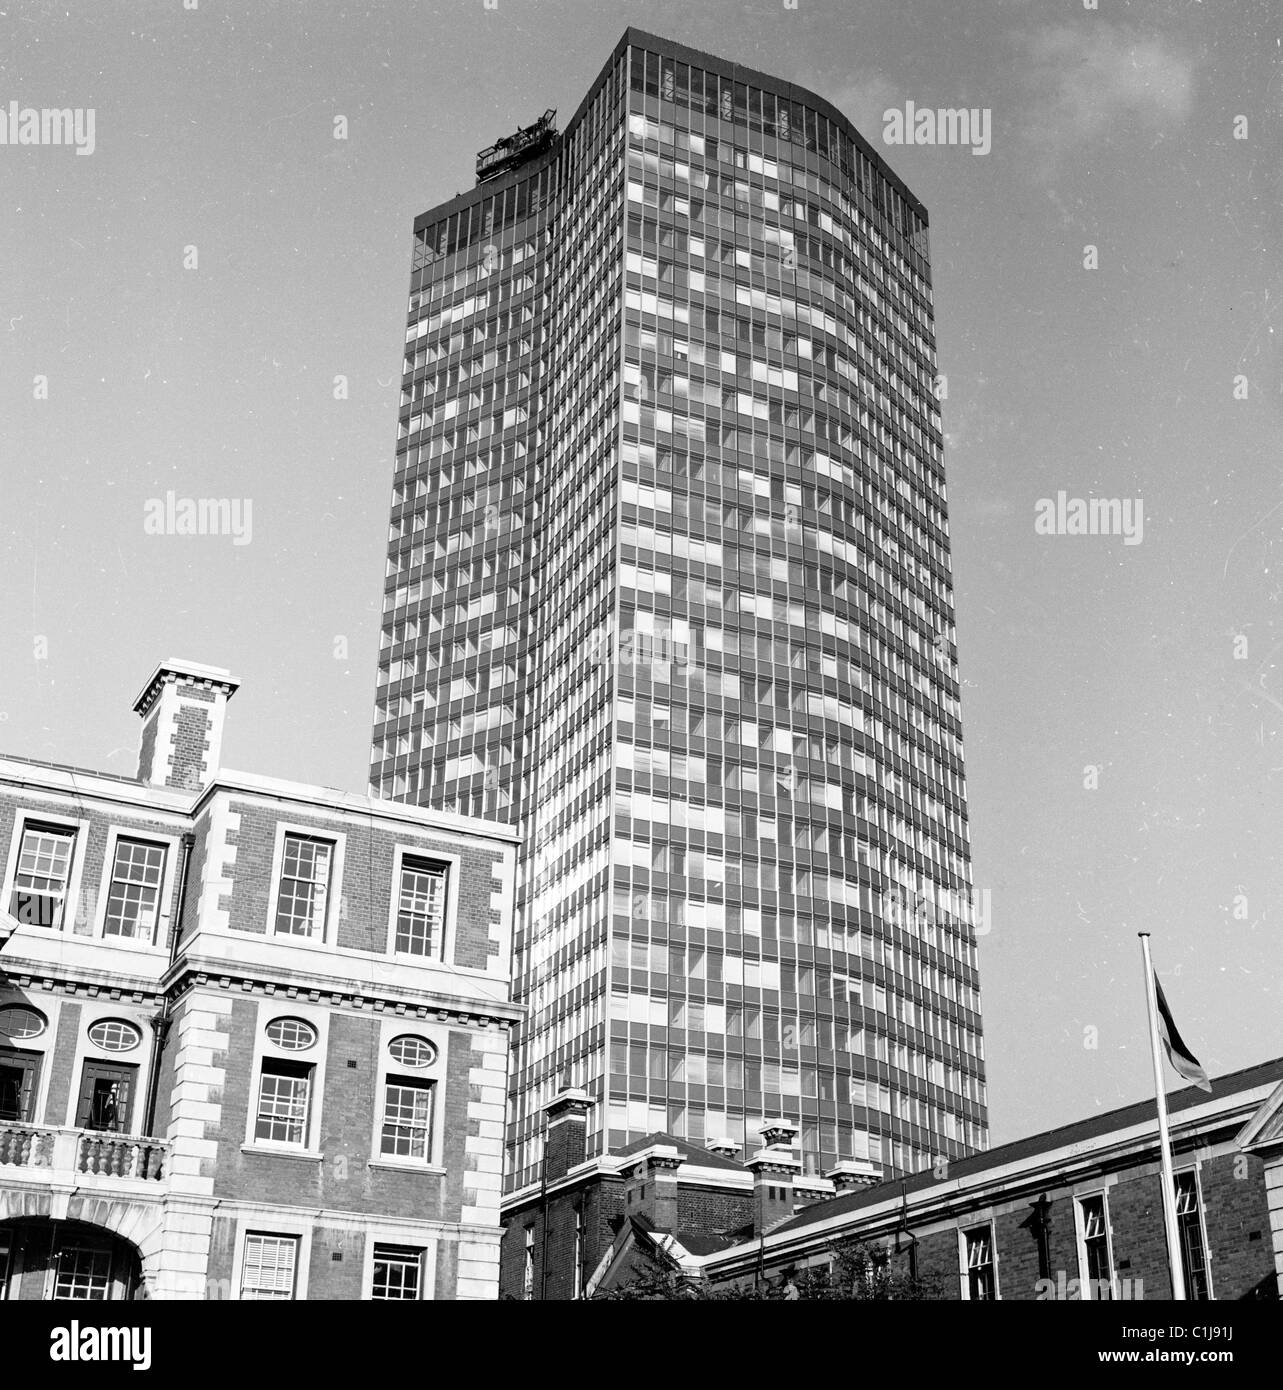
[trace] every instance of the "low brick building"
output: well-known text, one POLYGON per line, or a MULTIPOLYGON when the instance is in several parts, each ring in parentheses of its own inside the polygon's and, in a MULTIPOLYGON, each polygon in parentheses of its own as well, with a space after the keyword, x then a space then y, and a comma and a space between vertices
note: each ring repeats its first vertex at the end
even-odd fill
MULTIPOLYGON (((842 1164, 825 1179, 801 1177, 789 1125, 767 1126, 764 1147, 741 1165, 728 1145, 705 1151, 668 1136, 654 1135, 611 1158, 575 1162, 573 1115, 587 1100, 565 1091, 549 1106, 548 1182, 505 1198, 502 1287, 506 1296, 564 1298, 600 1295, 658 1268, 715 1288, 767 1282, 783 1287, 833 1266, 835 1246, 852 1239, 865 1242, 894 1270, 918 1277, 940 1298, 970 1300, 1170 1299, 1171 1295, 1160 1193, 1157 1124, 1152 1100, 1132 1105, 884 1184, 868 1165, 842 1164)), ((1215 1080, 1211 1096, 1191 1087, 1169 1096, 1183 1266, 1190 1299, 1277 1299, 1283 1275, 1283 1064, 1283 1057, 1215 1080)))
POLYGON ((221 669, 172 660, 157 667, 134 705, 143 720, 138 776, 126 778, 15 758, 0 759, 0 1298, 495 1298, 509 1027, 520 1014, 509 998, 515 835, 508 827, 377 799, 221 769, 222 720, 237 683, 221 669))

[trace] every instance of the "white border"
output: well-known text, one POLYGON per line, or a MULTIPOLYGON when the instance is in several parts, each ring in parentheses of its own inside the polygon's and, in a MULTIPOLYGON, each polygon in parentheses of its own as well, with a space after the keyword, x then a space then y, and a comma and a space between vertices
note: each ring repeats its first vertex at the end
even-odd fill
POLYGON ((266 938, 306 948, 323 948, 336 944, 339 907, 341 903, 346 833, 338 830, 326 830, 281 819, 276 822, 266 922, 266 938), (307 936, 277 931, 275 927, 281 885, 284 845, 286 835, 295 835, 332 844, 332 855, 320 934, 307 936))
POLYGON ((1001 1301, 1001 1289, 999 1275, 999 1256, 996 1235, 995 1222, 990 1219, 957 1228, 960 1278, 960 1297, 962 1301, 971 1301, 970 1292, 969 1269, 967 1255, 967 1234, 987 1228, 989 1237, 994 1287, 994 1301, 1001 1301))
POLYGON ((372 1222, 364 1228, 364 1250, 360 1298, 364 1301, 373 1301, 372 1292, 374 1252, 376 1242, 417 1249, 421 1251, 419 1301, 431 1301, 435 1300, 436 1268, 438 1260, 439 1239, 436 1235, 428 1236, 418 1231, 408 1231, 405 1227, 379 1222, 372 1222))
POLYGON ((24 1123, 37 1125, 54 1122, 46 1118, 46 1112, 55 1056, 61 1008, 63 1000, 53 995, 38 999, 14 986, 0 986, 0 1009, 11 1007, 24 1007, 40 1013, 46 1020, 45 1030, 36 1037, 6 1041, 0 1044, 12 1051, 38 1053, 41 1058, 35 1094, 32 1100, 31 1115, 24 1123))
POLYGON ((64 1123, 68 1127, 76 1127, 77 1109, 84 1078, 84 1064, 89 1061, 133 1067, 137 1074, 130 1108, 129 1125, 119 1133, 139 1137, 147 1099, 144 1090, 156 1041, 155 1031, 150 1027, 150 1014, 141 1006, 127 1004, 123 1001, 74 999, 66 1002, 80 1006, 80 1018, 77 1026, 74 1051, 70 1060, 70 1078, 64 1123), (88 1036, 91 1025, 106 1019, 121 1019, 138 1028, 142 1036, 138 1047, 125 1052, 106 1050, 93 1043, 88 1036))
POLYGON ((85 863, 90 821, 56 813, 17 808, 15 817, 1 900, 8 912, 18 868, 20 847, 26 828, 31 824, 45 824, 74 831, 70 868, 64 903, 64 915, 61 927, 46 928, 30 923, 19 923, 43 933, 52 931, 73 937, 80 906, 81 885, 85 863))
POLYGON ((1101 1198, 1105 1229, 1107 1256, 1110 1278, 1111 1298, 1116 1298, 1118 1278, 1112 1240, 1112 1222, 1110 1213, 1108 1186, 1073 1192, 1075 1231, 1079 1268, 1079 1296, 1082 1301, 1097 1301, 1097 1292, 1091 1284, 1085 1248, 1085 1226, 1082 1208, 1083 1201, 1097 1197, 1101 1198))
POLYGON ((110 943, 121 942, 130 946, 167 951, 173 915, 173 897, 178 858, 181 852, 181 836, 153 833, 114 823, 108 826, 102 873, 93 925, 93 939, 110 943), (117 844, 122 839, 163 846, 166 852, 159 897, 157 921, 151 940, 141 937, 105 936, 105 922, 113 877, 117 844))
POLYGON ((275 1156, 298 1156, 320 1160, 323 1156, 319 1148, 328 1045, 328 1024, 332 1010, 296 999, 272 996, 255 999, 257 1007, 254 1028, 254 1043, 249 1073, 248 1099, 243 1152, 275 1156), (303 1144, 296 1144, 258 1139, 255 1134, 261 1083, 261 1068, 265 1057, 300 1062, 312 1065, 303 1144), (266 1028, 276 1017, 298 1017, 310 1024, 317 1034, 317 1040, 310 1049, 303 1050, 281 1049, 267 1038, 266 1028))
POLYGON ((453 964, 457 927, 457 909, 462 877, 462 855, 450 853, 437 853, 428 847, 399 842, 394 847, 393 868, 390 886, 386 945, 384 954, 390 959, 401 961, 434 962, 449 966, 453 964), (440 951, 425 955, 397 951, 395 944, 403 864, 406 857, 438 865, 446 870, 446 902, 440 951))
POLYGON ((265 1207, 251 1214, 241 1214, 236 1219, 230 1293, 232 1301, 260 1301, 256 1300, 242 1300, 242 1281, 247 1240, 250 1233, 280 1237, 294 1237, 297 1241, 293 1292, 290 1301, 303 1301, 307 1299, 313 1228, 311 1222, 265 1207))
POLYGON ((444 1175, 444 1139, 449 1050, 449 1030, 444 1026, 400 1016, 380 1019, 371 1141, 367 1167, 444 1175), (427 1160, 386 1154, 381 1151, 382 1129, 388 1079, 390 1075, 421 1077, 433 1086, 430 1152, 427 1160), (393 1037, 406 1033, 425 1038, 436 1051, 436 1058, 430 1065, 420 1068, 407 1068, 397 1063, 387 1049, 393 1037))

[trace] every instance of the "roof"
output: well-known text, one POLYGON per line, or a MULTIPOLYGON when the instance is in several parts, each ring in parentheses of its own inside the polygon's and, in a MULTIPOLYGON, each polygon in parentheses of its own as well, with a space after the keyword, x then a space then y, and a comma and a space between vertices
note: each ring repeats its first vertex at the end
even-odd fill
MULTIPOLYGON (((1150 1098, 960 1159, 950 1160, 950 1178, 981 1177, 986 1171, 1122 1131, 1156 1118, 1154 1100, 1150 1098)), ((778 1225, 770 1234, 801 1230, 818 1221, 828 1221, 840 1214, 884 1203, 892 1190, 902 1191, 905 1196, 940 1186, 932 1168, 916 1174, 892 1180, 819 1204, 778 1225)), ((1213 1079, 1213 1092, 1225 1098, 1283 1081, 1283 1057, 1213 1079)), ((1193 1085, 1167 1096, 1170 1117, 1207 1102, 1207 1095, 1193 1085)))
POLYGON ((692 1144, 686 1140, 664 1132, 656 1132, 634 1141, 623 1147, 611 1151, 612 1156, 618 1158, 630 1156, 660 1144, 670 1146, 678 1150, 685 1161, 703 1167, 723 1169, 741 1173, 746 1170, 741 1162, 697 1145, 692 1144))

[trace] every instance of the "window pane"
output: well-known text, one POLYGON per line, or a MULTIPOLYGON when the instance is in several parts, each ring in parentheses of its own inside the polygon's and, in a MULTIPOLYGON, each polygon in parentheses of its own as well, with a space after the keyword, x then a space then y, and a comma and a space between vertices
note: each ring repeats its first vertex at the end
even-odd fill
POLYGON ((397 951, 420 956, 439 955, 443 944, 447 873, 445 867, 407 859, 402 866, 395 946, 397 951))
POLYGON ((332 847, 331 843, 302 836, 287 835, 285 840, 275 928, 279 932, 310 937, 319 935, 323 929, 332 847))
POLYGON ((423 1252, 417 1249, 375 1244, 371 1298, 378 1300, 417 1300, 420 1296, 420 1283, 423 1252))
POLYGON ((63 1246, 58 1253, 54 1298, 60 1300, 91 1301, 106 1301, 108 1297, 111 1262, 111 1251, 80 1246, 63 1246))
POLYGON ((117 843, 103 934, 135 938, 152 939, 156 926, 165 859, 165 846, 120 838, 117 843))
POLYGON ((425 1159, 429 1156, 432 1101, 432 1086, 395 1079, 389 1079, 386 1089, 381 1149, 382 1154, 425 1159))
POLYGON ((310 1068, 288 1063, 269 1060, 263 1063, 255 1132, 256 1138, 275 1142, 301 1144, 305 1138, 310 1077, 310 1068))
POLYGON ((21 923, 62 928, 65 911, 65 903, 75 832, 54 827, 28 825, 24 830, 14 882, 10 911, 21 923))
POLYGON ((246 1236, 245 1257, 242 1271, 241 1298, 251 1300, 292 1299, 294 1295, 294 1275, 298 1242, 296 1237, 279 1236, 251 1233, 246 1236))

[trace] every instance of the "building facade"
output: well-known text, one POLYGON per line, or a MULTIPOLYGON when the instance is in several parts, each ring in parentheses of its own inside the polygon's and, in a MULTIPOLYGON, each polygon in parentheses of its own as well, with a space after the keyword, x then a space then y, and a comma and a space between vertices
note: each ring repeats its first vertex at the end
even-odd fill
POLYGON ((0 1298, 487 1299, 496 1297, 508 1032, 519 1012, 509 1000, 516 836, 503 826, 220 768, 223 716, 237 683, 222 669, 173 660, 158 667, 134 705, 143 720, 138 776, 131 778, 0 757, 0 1298))
POLYGON ((981 1030, 926 211, 839 110, 809 91, 630 28, 561 133, 546 116, 478 157, 478 186, 416 219, 372 757, 371 789, 386 797, 492 817, 521 826, 514 992, 530 1011, 519 1031, 510 1083, 509 1184, 519 1189, 540 1177, 543 1111, 565 1072, 592 1097, 588 1152, 616 1150, 654 1131, 750 1143, 764 1117, 784 1115, 799 1126, 802 1163, 814 1175, 849 1159, 904 1173, 984 1147, 987 1127, 981 1030))
MULTIPOLYGON (((581 1093, 566 1091, 549 1105, 549 1179, 504 1198, 501 1297, 567 1299, 602 1297, 659 1272, 716 1294, 756 1286, 780 1296, 806 1287, 807 1275, 828 1274, 844 1242, 863 1242, 891 1271, 915 1277, 930 1298, 978 1301, 1167 1300, 1171 1294, 1160 1192, 1157 1123, 1153 1101, 1138 1103, 898 1180, 879 1182, 867 1165, 844 1164, 827 1180, 801 1175, 793 1125, 766 1126, 762 1147, 742 1163, 726 1143, 702 1149, 669 1135, 654 1134, 613 1155, 587 1159, 582 1155, 581 1093)), ((1283 1284, 1283 1058, 1216 1079, 1210 1097, 1192 1087, 1170 1096, 1177 1220, 1187 1297, 1195 1301, 1277 1300, 1283 1284)))

